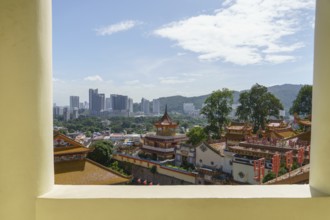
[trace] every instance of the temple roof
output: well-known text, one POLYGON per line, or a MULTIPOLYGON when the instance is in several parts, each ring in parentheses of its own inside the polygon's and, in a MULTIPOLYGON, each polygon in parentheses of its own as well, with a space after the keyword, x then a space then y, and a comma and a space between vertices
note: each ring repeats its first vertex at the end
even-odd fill
POLYGON ((75 185, 104 185, 121 184, 129 182, 129 178, 126 178, 103 166, 92 161, 88 160, 76 160, 74 161, 67 161, 56 163, 54 164, 55 168, 55 184, 61 184, 66 185, 64 184, 75 185))
POLYGON ((70 138, 65 135, 58 132, 54 132, 54 137, 53 135, 54 141, 54 156, 69 155, 76 154, 80 154, 87 153, 91 150, 80 143, 70 138))
POLYGON ((252 130, 252 126, 248 125, 250 124, 243 123, 233 122, 225 128, 228 130, 237 130, 235 131, 248 130, 248 131, 252 130))
POLYGON ((92 150, 85 147, 55 147, 54 150, 54 156, 67 155, 72 154, 76 154, 87 153, 92 150))
MULTIPOLYGON (((69 145, 65 145, 65 147, 85 147, 84 145, 79 142, 76 141, 61 133, 57 131, 54 131, 53 136, 53 140, 56 141, 54 140, 59 140, 59 139, 64 141, 69 145)), ((63 147, 61 145, 61 143, 57 143, 59 144, 56 146, 55 141, 54 143, 54 147, 63 147)))
POLYGON ((179 124, 175 122, 174 122, 168 114, 167 111, 167 106, 166 104, 165 111, 165 112, 161 119, 155 123, 155 126, 168 126, 166 125, 170 126, 173 125, 171 126, 176 126, 179 124))

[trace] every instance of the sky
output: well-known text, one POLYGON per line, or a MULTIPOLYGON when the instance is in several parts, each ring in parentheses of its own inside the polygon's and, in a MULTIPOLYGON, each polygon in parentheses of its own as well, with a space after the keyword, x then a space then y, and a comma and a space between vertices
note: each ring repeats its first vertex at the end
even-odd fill
POLYGON ((248 89, 256 83, 266 86, 286 84, 312 84, 315 0, 174 0, 159 1, 149 0, 130 1, 126 0, 53 0, 53 85, 54 103, 61 105, 69 105, 69 96, 80 96, 80 102, 88 100, 88 88, 97 89, 107 97, 111 94, 127 95, 136 102, 140 102, 142 97, 151 100, 156 98, 176 95, 197 96, 209 94, 213 91, 224 88, 238 91, 248 89))

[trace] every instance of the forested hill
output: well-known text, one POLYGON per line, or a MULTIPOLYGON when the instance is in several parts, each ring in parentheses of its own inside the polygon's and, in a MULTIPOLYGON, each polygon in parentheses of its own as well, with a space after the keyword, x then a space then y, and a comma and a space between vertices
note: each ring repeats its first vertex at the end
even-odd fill
MULTIPOLYGON (((194 104, 197 109, 200 109, 205 100, 209 95, 210 94, 206 95, 205 95, 193 97, 175 96, 165 97, 160 98, 161 107, 161 111, 163 112, 165 108, 166 103, 168 107, 168 111, 173 111, 182 113, 183 111, 183 103, 194 103, 194 104)), ((291 106, 293 101, 296 97, 300 89, 303 85, 283 84, 285 85, 279 85, 268 87, 268 91, 275 95, 281 101, 284 106, 284 108, 287 112, 289 110, 291 106)), ((240 92, 236 91, 234 91, 234 103, 238 103, 239 96, 240 92)))

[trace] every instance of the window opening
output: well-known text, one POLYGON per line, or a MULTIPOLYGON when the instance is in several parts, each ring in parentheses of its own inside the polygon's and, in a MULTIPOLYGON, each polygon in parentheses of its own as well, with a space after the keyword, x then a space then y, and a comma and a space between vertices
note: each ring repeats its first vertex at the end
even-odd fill
POLYGON ((54 37, 54 122, 54 149, 55 179, 57 184, 82 184, 90 176, 102 176, 98 181, 107 184, 161 185, 176 184, 249 184, 308 183, 310 147, 312 85, 313 21, 315 2, 298 0, 285 3, 285 7, 279 7, 270 0, 262 3, 256 7, 252 1, 241 8, 241 1, 194 3, 187 7, 180 3, 172 13, 166 11, 171 2, 161 3, 168 7, 151 4, 149 9, 142 8, 143 3, 136 5, 136 11, 132 14, 120 13, 121 3, 82 4, 74 11, 65 4, 75 4, 64 1, 53 1, 54 37), (154 10, 171 16, 160 18, 146 10, 154 10), (65 175, 75 176, 76 183, 64 182, 69 178, 65 175), (102 19, 105 15, 110 22, 104 25, 102 19), (303 65, 303 71, 292 71, 303 65), (78 21, 87 25, 74 25, 78 21), (71 15, 68 20, 63 14, 71 15), (86 21, 86 13, 91 15, 86 21), (113 10, 111 14, 106 9, 113 10))

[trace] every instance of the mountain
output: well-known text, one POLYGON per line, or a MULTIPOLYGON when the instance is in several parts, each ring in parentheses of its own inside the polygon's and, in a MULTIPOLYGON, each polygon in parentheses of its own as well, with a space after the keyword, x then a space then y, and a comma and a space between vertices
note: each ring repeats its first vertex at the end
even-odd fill
POLYGON ((292 105, 292 103, 295 99, 299 91, 302 87, 304 85, 283 84, 285 85, 279 85, 268 87, 268 91, 270 92, 274 95, 280 100, 283 105, 286 112, 288 112, 292 105))
MULTIPOLYGON (((166 103, 168 107, 168 111, 170 111, 182 113, 183 111, 183 103, 194 103, 195 107, 198 109, 200 109, 205 100, 210 94, 206 95, 192 97, 176 96, 165 97, 159 98, 161 106, 161 111, 163 112, 165 108, 166 103)), ((268 91, 272 93, 274 95, 280 100, 283 105, 286 112, 288 112, 291 106, 293 101, 296 97, 299 91, 303 85, 285 84, 283 85, 277 85, 269 87, 268 86, 268 91)), ((238 104, 239 95, 241 91, 234 91, 234 104, 238 104)), ((245 91, 247 90, 242 90, 245 91)))
POLYGON ((195 107, 195 108, 200 109, 205 100, 209 95, 201 95, 203 96, 189 97, 179 96, 175 96, 165 97, 159 98, 160 102, 161 113, 165 108, 166 103, 168 107, 168 111, 173 111, 183 113, 183 103, 194 103, 195 107))

